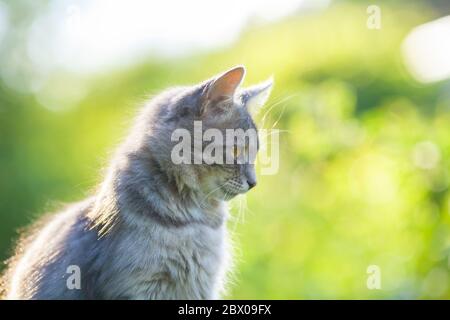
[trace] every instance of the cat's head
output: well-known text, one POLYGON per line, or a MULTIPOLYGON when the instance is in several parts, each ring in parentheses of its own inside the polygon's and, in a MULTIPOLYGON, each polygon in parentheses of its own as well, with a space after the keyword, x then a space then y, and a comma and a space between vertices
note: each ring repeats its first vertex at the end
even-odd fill
POLYGON ((167 173, 174 178, 179 188, 188 188, 208 198, 227 200, 246 192, 255 186, 257 182, 254 163, 259 145, 257 134, 257 129, 253 120, 253 116, 266 101, 270 93, 272 83, 271 79, 258 85, 244 89, 240 89, 240 85, 245 75, 245 67, 237 66, 196 86, 171 90, 162 96, 154 113, 151 141, 152 147, 157 150, 157 160, 167 173))

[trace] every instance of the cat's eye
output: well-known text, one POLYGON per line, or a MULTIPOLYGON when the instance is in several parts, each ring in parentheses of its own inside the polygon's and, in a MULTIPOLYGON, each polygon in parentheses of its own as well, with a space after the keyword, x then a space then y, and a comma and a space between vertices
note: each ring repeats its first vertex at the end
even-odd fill
POLYGON ((235 160, 236 159, 239 157, 239 156, 241 152, 241 151, 238 146, 234 145, 231 149, 231 154, 235 160))

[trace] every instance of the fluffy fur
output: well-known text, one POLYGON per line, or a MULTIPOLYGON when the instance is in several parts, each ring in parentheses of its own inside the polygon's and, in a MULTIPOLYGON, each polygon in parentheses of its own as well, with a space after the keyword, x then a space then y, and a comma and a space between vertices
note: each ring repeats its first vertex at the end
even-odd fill
POLYGON ((213 165, 173 164, 170 157, 174 142, 170 140, 172 132, 178 128, 192 129, 194 120, 201 120, 205 129, 250 128, 256 127, 245 104, 267 94, 268 86, 255 87, 250 91, 236 91, 244 75, 244 67, 238 67, 195 86, 171 89, 154 98, 144 107, 127 139, 118 149, 110 164, 106 177, 96 193, 90 198, 47 218, 25 235, 18 245, 15 256, 10 259, 3 281, 4 297, 10 299, 218 299, 224 287, 225 277, 231 261, 231 252, 225 223, 228 215, 226 201, 238 194, 247 192, 256 182, 253 164, 213 165), (66 282, 69 276, 68 266, 78 266, 81 272, 81 289, 69 289, 66 282))

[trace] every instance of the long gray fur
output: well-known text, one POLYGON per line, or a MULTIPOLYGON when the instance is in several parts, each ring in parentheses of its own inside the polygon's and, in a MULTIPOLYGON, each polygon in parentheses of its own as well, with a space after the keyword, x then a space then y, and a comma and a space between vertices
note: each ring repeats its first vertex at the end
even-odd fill
POLYGON ((4 296, 10 299, 218 299, 226 284, 226 276, 231 264, 231 246, 228 239, 226 223, 228 213, 226 201, 240 193, 245 193, 249 188, 248 179, 255 179, 253 164, 215 166, 207 165, 174 165, 170 158, 172 147, 171 134, 177 127, 192 130, 193 120, 201 120, 206 128, 254 128, 254 123, 241 97, 249 98, 245 90, 240 94, 233 95, 231 100, 206 101, 216 81, 226 78, 226 74, 191 87, 175 88, 162 93, 144 106, 127 138, 115 153, 103 182, 92 197, 48 218, 24 236, 17 247, 16 255, 10 259, 3 281, 4 296), (81 273, 81 288, 75 289, 67 287, 68 266, 78 266, 81 273), (226 118, 220 115, 226 107, 226 118), (206 102, 209 110, 204 111, 206 102))

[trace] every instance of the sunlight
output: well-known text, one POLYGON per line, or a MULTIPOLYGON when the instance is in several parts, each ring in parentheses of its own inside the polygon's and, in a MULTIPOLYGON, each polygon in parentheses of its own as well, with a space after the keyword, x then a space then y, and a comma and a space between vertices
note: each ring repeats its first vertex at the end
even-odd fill
POLYGON ((450 76, 450 42, 448 41, 450 34, 450 15, 419 26, 412 30, 406 38, 403 44, 403 53, 406 64, 409 70, 416 79, 425 83, 438 81, 446 79, 450 76))
POLYGON ((113 66, 122 66, 132 64, 150 54, 161 56, 182 56, 200 50, 226 46, 236 39, 249 21, 270 21, 306 9, 322 8, 329 4, 329 0, 314 1, 308 0, 270 0, 262 1, 252 0, 243 2, 235 0, 224 2, 215 2, 204 0, 188 1, 168 0, 160 2, 154 2, 138 0, 128 1, 103 1, 99 0, 74 3, 70 1, 54 2, 49 13, 33 27, 39 31, 31 35, 30 43, 42 43, 42 37, 48 37, 48 32, 52 29, 52 42, 44 49, 41 45, 31 50, 31 56, 40 54, 55 57, 46 61, 58 61, 64 68, 78 72, 89 72, 103 70, 113 66))

